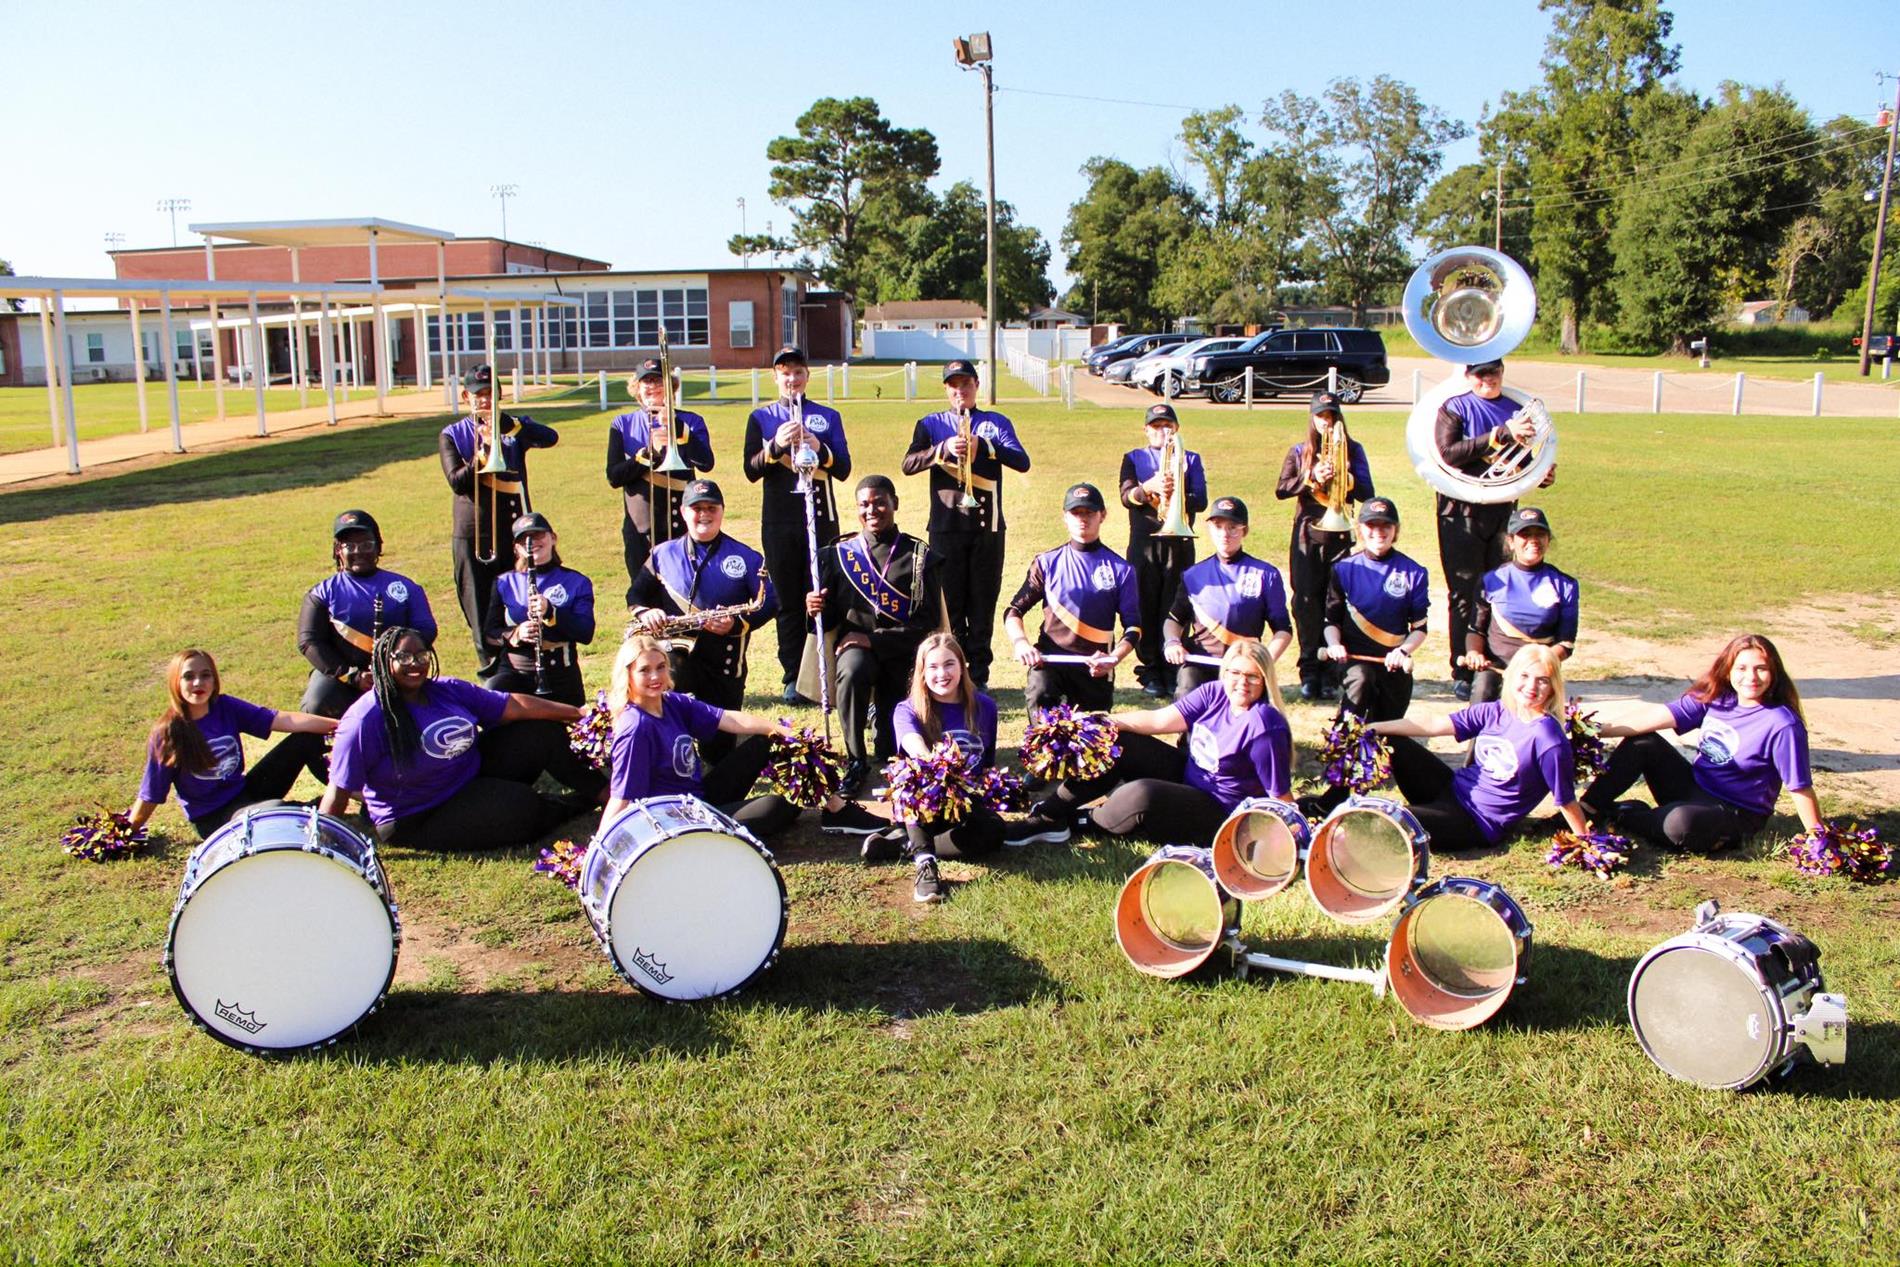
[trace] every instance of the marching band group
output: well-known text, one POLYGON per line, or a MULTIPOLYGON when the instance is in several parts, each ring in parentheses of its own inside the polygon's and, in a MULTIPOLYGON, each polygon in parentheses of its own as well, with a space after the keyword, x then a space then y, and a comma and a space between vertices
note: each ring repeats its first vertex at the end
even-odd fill
MULTIPOLYGON (((1067 839, 1085 813, 1095 830, 1204 841, 1242 799, 1290 796, 1294 753, 1275 665, 1296 638, 1300 698, 1336 704, 1391 738, 1393 776, 1438 850, 1495 845, 1548 796, 1571 830, 1615 828, 1673 849, 1720 850, 1761 830, 1785 787, 1805 827, 1820 823, 1797 691, 1768 639, 1741 635, 1675 703, 1633 706, 1601 729, 1627 739, 1580 797, 1564 727, 1563 667, 1577 643, 1578 582, 1547 561, 1553 527, 1536 507, 1468 502, 1439 491, 1435 524, 1450 613, 1449 656, 1459 711, 1437 720, 1408 719, 1416 654, 1427 638, 1428 572, 1399 548, 1400 524, 1333 394, 1314 395, 1305 439, 1287 451, 1274 492, 1295 505, 1286 571, 1248 552, 1249 507, 1236 495, 1215 496, 1168 403, 1146 411, 1143 444, 1122 456, 1118 492, 1130 524, 1125 554, 1103 542, 1104 493, 1088 481, 1068 485, 1061 504, 1068 539, 1036 554, 1002 614, 1010 654, 1027 669, 1026 708, 1109 709, 1116 667, 1132 655, 1151 709, 1111 715, 1121 754, 1100 778, 1058 782, 1016 823, 981 810, 958 822, 893 824, 858 804, 875 764, 953 739, 976 772, 995 763, 998 705, 986 691, 1005 560, 1004 472, 1028 472, 1032 458, 1009 418, 977 406, 977 367, 959 359, 944 367, 945 409, 918 420, 900 470, 929 476, 925 539, 898 527, 899 490, 881 473, 856 479, 842 414, 803 397, 810 371, 795 346, 774 358, 778 398, 747 417, 742 471, 762 488, 759 549, 730 537, 706 421, 673 405, 669 363, 645 361, 629 384, 638 405, 609 426, 606 481, 621 492, 629 626, 610 673, 611 764, 604 778, 569 750, 565 729, 586 701, 578 654, 597 634, 593 581, 562 563, 554 524, 530 507, 528 452, 560 442, 554 428, 495 411, 487 366, 466 382, 469 415, 442 429, 438 451, 453 501, 452 572, 480 683, 439 676, 436 620, 421 584, 379 566, 385 542, 371 514, 346 510, 332 525, 332 572, 305 594, 297 644, 313 669, 298 711, 272 710, 224 693, 211 655, 183 650, 169 664, 170 707, 154 728, 131 820, 140 826, 173 789, 194 829, 207 836, 245 807, 282 798, 305 768, 326 785, 320 808, 334 815, 360 800, 380 840, 438 850, 516 846, 601 805, 604 821, 642 797, 685 792, 719 806, 762 837, 784 830, 800 813, 779 795, 751 795, 782 725, 742 710, 751 635, 773 626, 784 702, 836 700, 847 764, 842 789, 819 813, 822 832, 859 836, 865 861, 912 860, 918 901, 941 898, 936 858, 1067 839), (1469 763, 1454 770, 1415 741, 1446 734, 1472 745, 1469 763), (240 736, 289 735, 247 772, 240 736), (1693 763, 1656 733, 1700 731, 1693 763), (841 535, 838 491, 849 486, 858 530, 841 535), (1640 778, 1657 804, 1618 800, 1640 778), (535 790, 544 772, 568 791, 555 797, 535 790), (1211 551, 1195 562, 1194 518, 1211 551)), ((1449 468, 1480 468, 1524 429, 1496 360, 1466 365, 1466 390, 1439 408, 1433 438, 1449 468)))

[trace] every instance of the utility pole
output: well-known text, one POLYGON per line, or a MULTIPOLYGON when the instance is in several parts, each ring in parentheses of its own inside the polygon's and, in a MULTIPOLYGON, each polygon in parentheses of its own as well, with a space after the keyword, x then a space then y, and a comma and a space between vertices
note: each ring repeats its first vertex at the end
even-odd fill
POLYGON ((502 237, 504 241, 508 240, 506 212, 507 200, 518 194, 518 185, 510 183, 491 185, 491 195, 501 201, 502 237))
POLYGON ((1881 74, 1878 79, 1894 78, 1896 83, 1895 105, 1888 115, 1888 144, 1882 176, 1881 191, 1874 238, 1873 250, 1860 345, 1859 373, 1863 378, 1870 374, 1872 328, 1877 296, 1877 290, 1895 156, 1896 135, 1900 132, 1900 78, 1881 74))
POLYGON ((1502 184, 1504 165, 1501 160, 1496 166, 1495 209, 1494 250, 1501 254, 1502 223, 1503 205, 1503 188, 1502 184))
MULTIPOLYGON (((743 240, 746 234, 746 217, 745 213, 746 207, 745 199, 741 196, 737 198, 737 206, 741 221, 741 239, 743 240)), ((742 251, 742 267, 749 268, 750 250, 742 251)))
POLYGON ((988 402, 992 407, 997 403, 996 366, 997 328, 996 299, 996 236, 995 159, 993 108, 992 42, 988 33, 984 32, 953 40, 955 58, 961 68, 978 70, 982 75, 985 104, 987 165, 986 255, 986 318, 988 349, 988 402))

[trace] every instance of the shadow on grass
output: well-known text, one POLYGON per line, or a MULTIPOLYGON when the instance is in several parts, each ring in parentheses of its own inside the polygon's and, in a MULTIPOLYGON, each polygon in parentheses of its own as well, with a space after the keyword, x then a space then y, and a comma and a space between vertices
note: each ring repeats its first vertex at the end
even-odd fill
POLYGON ((774 969, 745 996, 781 1005, 850 1011, 872 1010, 898 1020, 936 1012, 969 1014, 1062 996, 1061 987, 1034 961, 999 939, 968 939, 873 944, 851 943, 810 944, 786 948, 774 969))

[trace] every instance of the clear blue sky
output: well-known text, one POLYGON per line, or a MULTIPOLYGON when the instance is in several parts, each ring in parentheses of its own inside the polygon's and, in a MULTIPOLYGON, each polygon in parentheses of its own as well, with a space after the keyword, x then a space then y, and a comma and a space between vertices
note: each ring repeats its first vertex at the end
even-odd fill
MULTIPOLYGON (((1251 112, 1285 88, 1312 95, 1335 77, 1392 74, 1448 114, 1472 124, 1500 90, 1534 84, 1548 21, 1533 3, 970 4, 964 7, 814 2, 801 5, 415 2, 313 6, 7 0, 4 17, 10 133, 0 211, 0 252, 21 274, 104 275, 104 234, 121 231, 134 248, 170 241, 158 198, 189 197, 184 222, 373 215, 474 235, 501 230, 494 183, 520 186, 508 209, 509 235, 633 267, 706 267, 733 263, 723 244, 740 227, 739 198, 751 229, 787 226, 790 212, 768 201, 765 145, 818 96, 871 95, 896 124, 927 127, 940 139, 943 184, 984 174, 979 80, 953 65, 950 37, 987 28, 996 43, 998 191, 1057 248, 1055 282, 1064 285, 1058 237, 1088 157, 1111 154, 1137 165, 1178 163, 1179 108, 1238 103, 1251 112), (1072 99, 1117 98, 1160 106, 1072 99)), ((1844 111, 1869 121, 1884 95, 1872 72, 1900 70, 1900 25, 1878 5, 1686 0, 1674 6, 1684 85, 1709 95, 1722 80, 1783 85, 1820 120, 1844 111)), ((1476 155, 1469 140, 1448 154, 1448 167, 1476 155)))

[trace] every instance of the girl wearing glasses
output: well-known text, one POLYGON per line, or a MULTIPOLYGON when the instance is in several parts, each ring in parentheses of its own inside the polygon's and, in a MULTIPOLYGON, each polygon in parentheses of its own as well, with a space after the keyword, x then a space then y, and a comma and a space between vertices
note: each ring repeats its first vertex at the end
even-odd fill
POLYGON ((346 712, 337 730, 329 783, 320 806, 325 814, 343 813, 353 795, 362 800, 380 841, 422 848, 473 849, 517 846, 542 836, 570 815, 569 807, 536 793, 532 786, 551 756, 550 738, 565 739, 550 728, 508 726, 518 720, 572 722, 580 716, 576 706, 530 695, 495 692, 458 679, 438 677, 434 652, 416 629, 400 627, 384 631, 372 651, 373 689, 346 712))

